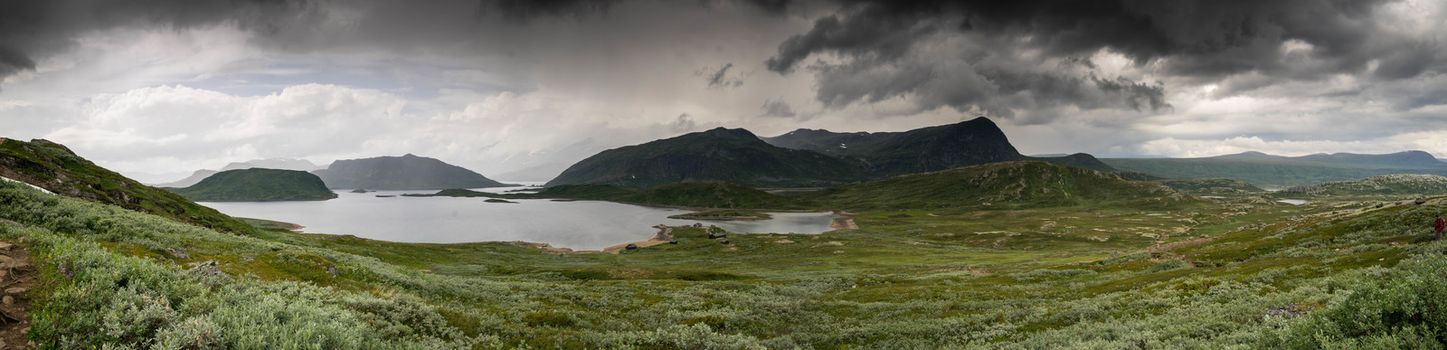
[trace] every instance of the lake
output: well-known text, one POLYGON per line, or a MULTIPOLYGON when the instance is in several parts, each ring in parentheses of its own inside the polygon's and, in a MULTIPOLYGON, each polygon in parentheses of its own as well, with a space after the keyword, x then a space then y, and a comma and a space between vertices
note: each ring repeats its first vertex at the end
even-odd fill
MULTIPOLYGON (((832 213, 772 213, 773 219, 753 221, 703 221, 670 219, 666 217, 689 212, 681 209, 658 208, 599 201, 512 200, 519 203, 486 203, 483 198, 425 197, 396 197, 380 198, 375 195, 399 195, 405 193, 431 193, 435 191, 382 191, 359 194, 337 189, 338 198, 326 201, 274 202, 207 202, 199 203, 232 216, 274 220, 302 225, 304 232, 353 235, 364 238, 400 242, 427 243, 452 243, 498 241, 521 241, 542 243, 573 249, 599 249, 617 244, 648 239, 657 231, 653 225, 689 225, 700 222, 719 226, 736 233, 786 233, 817 234, 831 230, 832 213)), ((491 188, 482 190, 500 192, 510 188, 491 188)))

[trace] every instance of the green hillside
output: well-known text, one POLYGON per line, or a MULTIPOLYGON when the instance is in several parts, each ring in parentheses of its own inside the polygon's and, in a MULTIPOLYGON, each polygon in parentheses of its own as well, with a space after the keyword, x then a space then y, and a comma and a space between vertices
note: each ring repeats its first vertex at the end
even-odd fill
POLYGON ((45 281, 33 294, 30 339, 40 348, 744 348, 1366 348, 1439 347, 1447 322, 1430 312, 1447 308, 1447 261, 1440 257, 1447 243, 1425 240, 1424 222, 1446 208, 1440 201, 1378 209, 1350 202, 1283 207, 1243 205, 1224 211, 1209 206, 1186 210, 1086 208, 973 211, 883 211, 858 213, 859 230, 812 235, 729 235, 729 246, 707 239, 704 229, 675 228, 678 242, 615 254, 558 254, 515 243, 409 244, 271 230, 255 236, 229 235, 114 206, 49 195, 15 184, 0 183, 0 239, 24 243, 45 281))
POLYGON ((256 168, 223 171, 208 177, 193 186, 171 190, 195 201, 225 202, 230 201, 301 201, 324 200, 336 198, 337 194, 328 189, 318 176, 302 171, 256 168))
POLYGON ((827 192, 818 200, 826 205, 847 209, 926 208, 1022 208, 1088 205, 1097 206, 1168 206, 1186 203, 1191 201, 1178 192, 1159 185, 1125 180, 1113 174, 1041 162, 1006 162, 966 167, 930 173, 905 175, 883 180, 848 186, 827 192))
POLYGON ((765 143, 747 130, 718 128, 710 130, 604 151, 578 162, 547 183, 548 187, 563 185, 602 184, 636 188, 647 188, 664 184, 687 182, 727 182, 756 187, 818 186, 852 182, 866 177, 860 164, 835 158, 811 151, 781 148, 765 143))
POLYGON ((1315 185, 1294 187, 1278 192, 1283 196, 1300 196, 1304 197, 1335 196, 1428 196, 1447 194, 1447 177, 1432 175, 1408 174, 1395 174, 1370 177, 1358 180, 1330 182, 1315 185))
POLYGON ((55 193, 153 214, 183 222, 232 233, 249 233, 254 231, 250 226, 210 208, 199 205, 177 194, 161 189, 148 186, 101 167, 77 155, 63 145, 40 139, 29 142, 0 138, 0 176, 32 184, 55 193))
POLYGON ((337 160, 325 169, 312 171, 326 183, 327 187, 335 189, 404 190, 499 187, 512 186, 489 179, 475 172, 437 159, 408 154, 398 157, 378 157, 361 159, 337 160))

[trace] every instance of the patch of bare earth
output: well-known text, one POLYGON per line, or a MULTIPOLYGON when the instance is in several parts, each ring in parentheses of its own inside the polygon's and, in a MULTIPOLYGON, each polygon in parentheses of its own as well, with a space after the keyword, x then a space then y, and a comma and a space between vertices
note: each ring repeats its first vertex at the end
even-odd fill
POLYGON ((0 241, 0 292, 4 292, 0 297, 0 349, 25 349, 31 347, 27 336, 30 326, 28 316, 30 301, 28 294, 37 282, 37 273, 31 262, 29 255, 23 248, 10 242, 0 241))

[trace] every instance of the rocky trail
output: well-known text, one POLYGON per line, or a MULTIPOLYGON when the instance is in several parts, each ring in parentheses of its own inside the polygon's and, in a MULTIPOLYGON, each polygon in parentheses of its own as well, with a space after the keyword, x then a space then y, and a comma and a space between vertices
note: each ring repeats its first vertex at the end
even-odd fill
POLYGON ((37 282, 37 271, 31 263, 28 253, 21 247, 10 242, 0 241, 0 291, 4 291, 0 298, 0 349, 24 349, 30 347, 27 335, 30 327, 28 313, 30 303, 29 292, 37 282))

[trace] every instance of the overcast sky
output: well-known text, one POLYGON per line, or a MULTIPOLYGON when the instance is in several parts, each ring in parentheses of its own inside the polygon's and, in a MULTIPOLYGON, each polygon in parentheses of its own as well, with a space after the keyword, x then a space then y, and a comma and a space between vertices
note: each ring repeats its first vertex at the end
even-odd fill
POLYGON ((410 153, 435 157, 505 180, 539 180, 598 150, 720 126, 742 127, 768 137, 802 127, 842 131, 898 131, 989 116, 1001 125, 1026 154, 1087 152, 1102 156, 1206 156, 1253 150, 1290 155, 1329 152, 1385 153, 1416 148, 1447 157, 1447 2, 1436 0, 1364 1, 1167 1, 1145 0, 953 2, 643 0, 639 1, 531 1, 79 0, 0 2, 0 137, 59 141, 98 163, 144 181, 169 181, 201 168, 218 168, 229 162, 278 157, 303 158, 323 165, 337 159, 410 153))

